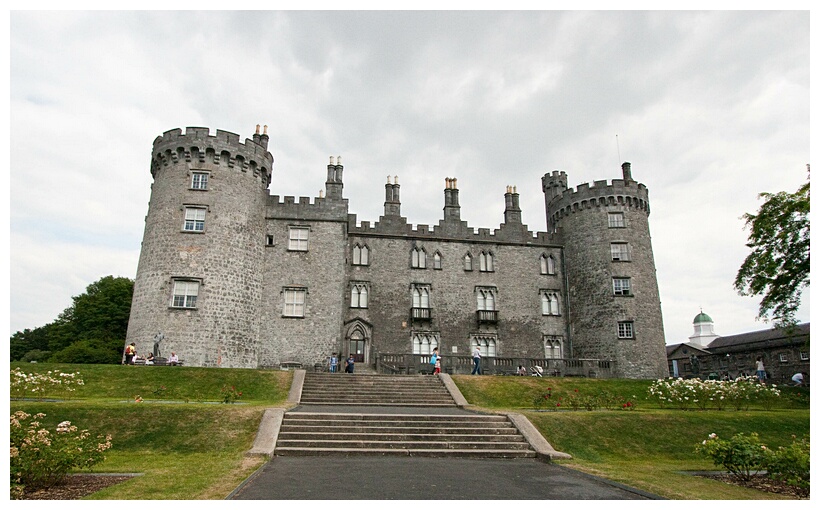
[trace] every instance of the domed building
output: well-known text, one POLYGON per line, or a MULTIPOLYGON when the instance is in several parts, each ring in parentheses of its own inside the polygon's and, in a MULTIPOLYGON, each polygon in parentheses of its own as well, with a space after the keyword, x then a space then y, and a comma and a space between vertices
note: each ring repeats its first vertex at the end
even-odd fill
POLYGON ((693 319, 694 333, 689 338, 689 342, 692 343, 697 344, 702 347, 707 345, 719 336, 714 331, 714 323, 711 317, 702 311, 693 319))
POLYGON ((788 384, 795 373, 802 371, 807 385, 810 365, 810 354, 809 347, 810 323, 797 325, 792 330, 773 328, 727 336, 719 336, 714 331, 714 322, 711 317, 702 311, 693 320, 694 331, 688 342, 666 346, 669 371, 671 377, 711 379, 733 379, 740 376, 753 375, 755 371, 755 361, 758 356, 762 357, 769 381, 776 384, 788 384))

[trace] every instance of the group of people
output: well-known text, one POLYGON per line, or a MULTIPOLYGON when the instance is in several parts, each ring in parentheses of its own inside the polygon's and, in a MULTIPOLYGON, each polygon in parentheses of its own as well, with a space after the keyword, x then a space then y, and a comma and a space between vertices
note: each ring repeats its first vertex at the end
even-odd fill
MULTIPOLYGON (((352 352, 345 361, 345 365, 344 369, 345 373, 354 373, 355 359, 352 352)), ((338 372, 339 360, 335 351, 330 358, 329 363, 330 372, 334 373, 338 372)))
MULTIPOLYGON (((763 361, 762 356, 758 356, 756 359, 756 374, 758 379, 761 384, 765 384, 765 381, 768 377, 763 361)), ((804 386, 804 381, 805 373, 801 372, 797 372, 792 376, 791 381, 794 386, 804 386)))
MULTIPOLYGON (((126 346, 124 353, 124 359, 123 364, 128 365, 133 365, 142 360, 141 364, 150 365, 154 365, 156 361, 154 353, 150 351, 145 357, 140 357, 137 353, 135 343, 133 342, 126 346)), ((166 364, 172 366, 176 366, 180 364, 179 359, 175 352, 172 352, 170 356, 166 361, 166 364)))

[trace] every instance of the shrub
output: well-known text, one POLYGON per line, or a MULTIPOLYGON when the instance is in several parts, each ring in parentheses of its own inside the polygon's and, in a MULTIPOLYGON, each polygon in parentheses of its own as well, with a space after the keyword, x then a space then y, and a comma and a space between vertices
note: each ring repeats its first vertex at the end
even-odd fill
POLYGON ((223 385, 221 391, 222 399, 222 403, 233 403, 239 400, 242 396, 242 392, 236 390, 234 386, 223 385))
POLYGON ((810 484, 810 444, 808 436, 798 440, 793 441, 791 445, 773 450, 769 449, 762 465, 767 471, 769 477, 783 481, 790 485, 808 489, 810 484))
POLYGON ((45 414, 31 415, 22 411, 16 411, 10 418, 10 465, 11 495, 16 499, 22 497, 23 489, 34 489, 50 487, 63 480, 69 471, 75 469, 89 468, 105 459, 103 452, 111 447, 111 436, 93 438, 87 429, 80 431, 68 421, 58 424, 54 434, 42 427, 39 421, 45 414))
POLYGON ((729 406, 737 410, 748 410, 751 403, 758 403, 768 410, 780 399, 780 392, 775 385, 769 386, 758 384, 756 377, 748 376, 729 381, 690 379, 661 379, 654 382, 649 389, 649 397, 658 401, 661 406, 672 405, 684 410, 694 407, 704 410, 711 408, 721 410, 729 406))
POLYGON ((20 397, 30 397, 41 399, 48 395, 69 394, 75 390, 74 386, 80 386, 84 384, 83 380, 79 378, 80 373, 64 373, 56 370, 43 373, 24 373, 20 368, 16 368, 10 372, 10 393, 15 396, 20 397))
POLYGON ((753 472, 761 470, 766 454, 767 447, 761 443, 757 434, 753 433, 746 435, 739 433, 728 440, 721 439, 714 433, 696 447, 696 452, 703 454, 711 459, 717 466, 721 466, 730 473, 745 481, 750 479, 753 472))
POLYGON ((21 357, 21 361, 28 363, 33 361, 36 362, 43 362, 49 359, 52 353, 50 351, 46 351, 38 349, 34 349, 29 351, 28 351, 21 357))

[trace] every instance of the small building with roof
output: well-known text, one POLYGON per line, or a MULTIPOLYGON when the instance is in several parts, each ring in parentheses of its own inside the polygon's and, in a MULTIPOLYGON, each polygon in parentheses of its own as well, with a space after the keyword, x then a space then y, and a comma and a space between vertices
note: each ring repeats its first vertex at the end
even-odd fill
POLYGON ((804 373, 804 384, 809 385, 810 353, 809 347, 810 323, 800 324, 790 328, 772 328, 751 332, 726 336, 720 336, 714 333, 714 324, 711 317, 701 311, 693 321, 694 332, 687 342, 666 346, 670 376, 674 377, 712 379, 733 379, 740 376, 754 375, 756 358, 762 357, 768 380, 774 384, 789 384, 793 375, 798 372, 804 373))

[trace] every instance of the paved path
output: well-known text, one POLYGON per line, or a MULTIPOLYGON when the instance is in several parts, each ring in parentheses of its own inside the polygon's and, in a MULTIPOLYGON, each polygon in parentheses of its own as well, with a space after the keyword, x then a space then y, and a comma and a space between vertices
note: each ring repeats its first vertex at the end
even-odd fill
POLYGON ((622 486, 557 465, 533 459, 476 459, 409 457, 274 457, 227 498, 234 500, 529 500, 643 500, 660 499, 655 496, 622 486))
MULTIPOLYGON (((488 459, 437 457, 379 456, 340 456, 280 457, 274 456, 229 496, 229 500, 518 500, 651 500, 659 497, 538 459, 488 459)), ((459 407, 339 406, 301 405, 289 411, 374 414, 469 414, 475 412, 459 407)), ((256 440, 262 439, 259 452, 273 451, 279 425, 274 418, 264 421, 256 440)), ((289 400, 298 403, 305 371, 297 371, 289 400)), ((443 378, 457 404, 467 403, 447 376, 443 378)), ((280 420, 284 410, 280 410, 276 418, 280 420)))

